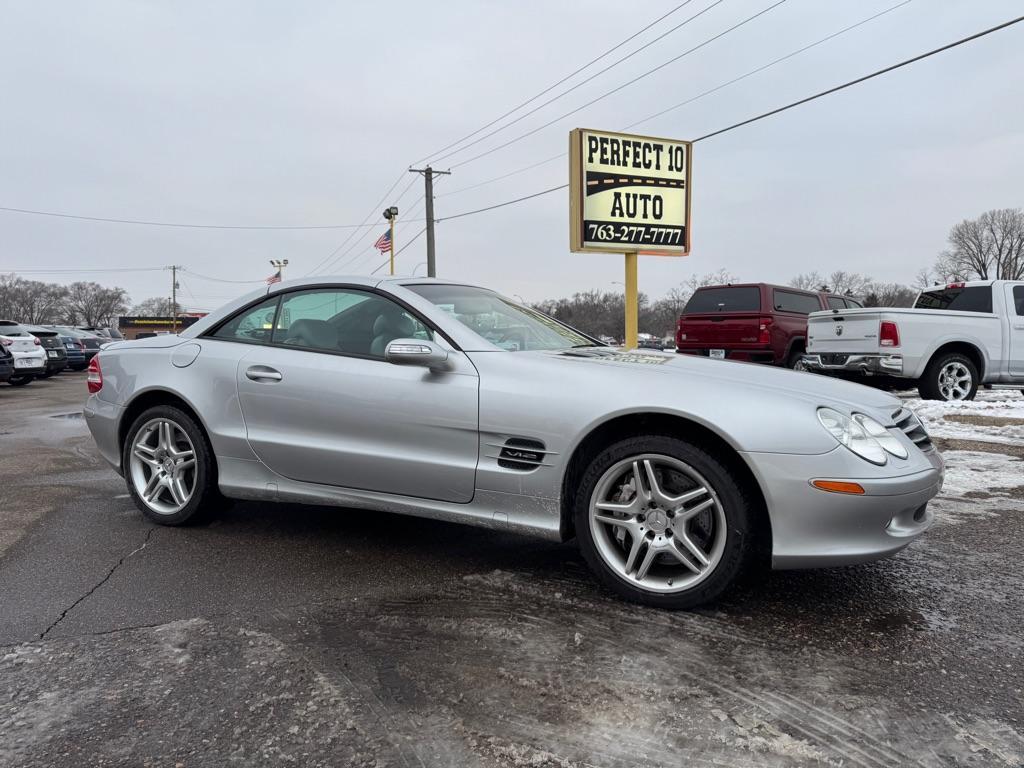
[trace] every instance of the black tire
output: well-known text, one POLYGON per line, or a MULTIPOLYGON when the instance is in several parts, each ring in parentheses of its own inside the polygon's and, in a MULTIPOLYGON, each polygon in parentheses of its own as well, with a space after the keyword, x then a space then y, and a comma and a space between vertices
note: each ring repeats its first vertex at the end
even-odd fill
POLYGON ((738 481, 720 458, 686 441, 671 436, 654 435, 624 439, 606 448, 592 460, 580 479, 574 498, 573 511, 576 534, 582 556, 601 584, 629 601, 670 610, 690 609, 716 600, 756 561, 754 534, 756 507, 749 490, 738 481), (590 505, 602 476, 621 461, 644 454, 654 454, 669 457, 685 463, 699 474, 718 499, 725 517, 725 544, 720 557, 708 575, 689 589, 668 593, 653 591, 639 587, 633 578, 619 574, 605 561, 594 538, 590 523, 590 505))
POLYGON ((919 393, 923 399, 934 400, 974 400, 979 386, 979 375, 976 365, 970 358, 963 354, 955 353, 947 353, 934 357, 929 363, 924 374, 918 384, 919 393), (967 371, 970 377, 970 387, 963 398, 951 398, 944 396, 941 390, 941 378, 945 369, 950 366, 959 366, 967 371))
MULTIPOLYGON (((797 347, 791 351, 785 363, 785 367, 791 369, 797 369, 798 364, 800 363, 806 351, 801 347, 797 347)), ((801 371, 806 369, 800 368, 801 371)))
POLYGON ((152 522, 167 526, 191 525, 205 522, 217 511, 225 506, 217 484, 217 469, 212 450, 205 433, 192 417, 175 406, 162 405, 150 408, 137 417, 129 429, 122 447, 122 465, 129 495, 142 513, 152 522), (150 508, 136 490, 131 473, 131 450, 137 434, 141 428, 154 419, 162 419, 172 422, 187 434, 195 452, 195 488, 187 504, 180 510, 172 514, 161 513, 150 508))
POLYGON ((33 379, 35 375, 17 375, 12 377, 7 381, 11 386, 20 387, 29 384, 33 379))

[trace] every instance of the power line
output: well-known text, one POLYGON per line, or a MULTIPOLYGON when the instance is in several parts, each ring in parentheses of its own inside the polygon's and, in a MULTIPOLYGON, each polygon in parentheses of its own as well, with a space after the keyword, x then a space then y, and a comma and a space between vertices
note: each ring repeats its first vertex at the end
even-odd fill
POLYGON ((381 199, 371 210, 359 225, 349 233, 348 237, 315 267, 305 274, 307 276, 313 274, 319 270, 339 251, 349 243, 358 231, 366 226, 367 223, 378 207, 383 204, 387 198, 405 176, 404 169, 394 182, 384 194, 381 199))
POLYGON ((693 140, 695 142, 710 138, 763 119, 864 82, 879 76, 893 71, 954 48, 1024 21, 1024 16, 1014 19, 911 58, 861 77, 775 109, 704 135, 693 140))
MULTIPOLYGON (((331 269, 337 274, 342 274, 351 267, 360 262, 372 253, 376 253, 376 249, 371 245, 355 253, 346 261, 338 264, 331 269)), ((406 224, 418 221, 425 221, 425 219, 407 219, 403 220, 400 218, 397 226, 402 227, 406 224)), ((417 206, 426 199, 424 194, 410 205, 417 206)), ((396 255, 404 249, 404 244, 396 253, 396 255)), ((403 228, 399 234, 404 235, 405 230, 403 228)), ((414 177, 411 183, 415 183, 416 179, 414 177)))
MULTIPOLYGON (((461 152, 514 125, 604 74, 650 47, 664 38, 687 25, 723 2, 725 0, 716 0, 700 11, 626 55, 539 105, 492 131, 455 150, 435 158, 432 162, 438 162, 461 152)), ((525 104, 509 112, 506 116, 516 111, 525 104)))
POLYGON ((361 226, 356 224, 302 225, 234 225, 189 223, 146 220, 100 217, 41 210, 7 207, 0 206, 0 211, 10 213, 60 218, 96 222, 144 226, 197 229, 234 230, 317 230, 352 229, 361 226))
MULTIPOLYGON (((344 241, 339 245, 311 271, 307 272, 307 276, 316 273, 324 273, 331 270, 335 264, 356 248, 359 240, 352 241, 359 232, 359 228, 352 231, 344 241), (338 255, 350 242, 353 243, 346 250, 338 255)), ((382 205, 386 203, 390 195, 406 175, 404 169, 401 174, 363 220, 360 229, 367 229, 373 226, 371 219, 382 205)), ((415 180, 411 181, 402 191, 394 202, 399 202, 411 188, 415 180)))
MULTIPOLYGON (((897 63, 863 76, 790 103, 696 138, 691 143, 697 143, 781 113, 848 88, 954 48, 976 40, 1024 21, 1024 15, 897 63)), ((563 184, 551 188, 483 208, 452 215, 438 220, 438 222, 489 211, 538 197, 567 188, 569 184, 563 184)))
MULTIPOLYGON (((912 0, 903 1, 784 55, 756 68, 665 109, 641 119, 620 129, 624 131, 650 121, 737 83, 855 29, 909 4, 912 0)), ((536 168, 566 157, 566 151, 556 155, 509 172, 486 180, 438 195, 439 197, 457 194, 484 186, 536 168)))
POLYGON ((777 1, 738 23, 707 39, 695 46, 622 84, 559 116, 527 132, 478 154, 454 164, 450 168, 457 168, 484 157, 518 142, 587 108, 632 85, 671 64, 701 49, 787 2, 787 0, 775 0, 777 1))
MULTIPOLYGON (((649 24, 605 51, 571 73, 495 119, 462 138, 418 160, 413 164, 421 164, 483 131, 564 83, 648 30, 689 4, 693 0, 686 0, 649 24)), ((647 45, 660 40, 663 35, 647 45)), ((633 55, 643 49, 639 49, 632 54, 633 55)))
MULTIPOLYGON (((425 226, 394 254, 397 256, 409 246, 413 244, 418 238, 426 232, 427 228, 425 226)), ((375 274, 390 262, 390 258, 373 270, 370 274, 375 274)))
POLYGON ((183 267, 182 271, 186 272, 192 276, 205 280, 221 283, 238 284, 242 284, 265 283, 265 280, 235 280, 212 277, 198 273, 190 269, 183 267))

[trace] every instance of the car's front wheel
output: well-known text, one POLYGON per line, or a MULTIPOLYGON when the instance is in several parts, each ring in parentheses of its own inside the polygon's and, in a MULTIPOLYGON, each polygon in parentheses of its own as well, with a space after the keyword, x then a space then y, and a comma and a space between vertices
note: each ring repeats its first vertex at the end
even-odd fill
POLYGON ((720 459, 688 442, 667 435, 629 438, 611 445, 594 458, 582 476, 575 498, 574 521, 582 555, 603 584, 629 600, 670 609, 689 609, 716 599, 732 584, 752 558, 753 506, 747 494, 720 459))
POLYGON ((34 377, 33 375, 17 375, 11 377, 7 382, 12 386, 22 386, 26 385, 32 381, 34 377))
POLYGON ((196 522, 213 510, 220 498, 216 482, 216 469, 211 449, 202 430, 188 414, 172 406, 157 406, 147 410, 138 417, 129 429, 122 451, 122 459, 128 491, 136 505, 151 521, 164 525, 179 525, 196 522))

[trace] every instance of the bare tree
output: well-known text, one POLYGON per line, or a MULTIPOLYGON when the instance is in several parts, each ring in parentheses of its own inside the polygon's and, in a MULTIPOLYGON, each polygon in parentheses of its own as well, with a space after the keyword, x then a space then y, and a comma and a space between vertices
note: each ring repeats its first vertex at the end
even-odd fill
MULTIPOLYGON (((172 315, 172 302, 168 297, 150 297, 132 307, 131 314, 136 316, 153 317, 168 317, 172 315)), ((181 304, 177 304, 174 312, 176 315, 185 311, 181 304)))
POLYGON ((124 289, 116 287, 107 288, 94 282, 74 282, 68 288, 68 293, 65 305, 65 319, 69 322, 98 327, 114 325, 117 315, 125 314, 128 307, 127 293, 124 289))
POLYGON ((948 236, 949 248, 940 254, 935 265, 935 272, 942 281, 963 281, 977 279, 1024 279, 1024 211, 1018 209, 996 209, 985 212, 976 219, 966 219, 953 226, 948 236))
POLYGON ((29 324, 45 324, 54 322, 60 318, 62 306, 66 297, 66 291, 62 286, 36 281, 25 280, 13 274, 0 275, 0 317, 12 319, 29 324))
POLYGON ((815 271, 799 274, 790 280, 789 286, 803 290, 822 291, 858 297, 863 296, 869 286, 873 281, 869 276, 859 273, 836 270, 826 277, 815 271))
POLYGON ((862 295, 865 307, 912 307, 918 293, 916 288, 898 283, 872 283, 866 287, 862 295))

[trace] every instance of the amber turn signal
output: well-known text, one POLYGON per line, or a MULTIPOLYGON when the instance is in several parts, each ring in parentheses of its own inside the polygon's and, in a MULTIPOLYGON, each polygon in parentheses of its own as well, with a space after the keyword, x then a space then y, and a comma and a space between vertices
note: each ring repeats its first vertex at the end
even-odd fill
POLYGON ((865 494, 864 488, 857 483, 841 481, 827 480, 813 480, 811 484, 818 489, 829 492, 846 494, 861 495, 865 494))

